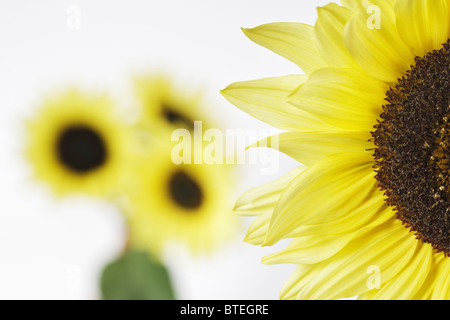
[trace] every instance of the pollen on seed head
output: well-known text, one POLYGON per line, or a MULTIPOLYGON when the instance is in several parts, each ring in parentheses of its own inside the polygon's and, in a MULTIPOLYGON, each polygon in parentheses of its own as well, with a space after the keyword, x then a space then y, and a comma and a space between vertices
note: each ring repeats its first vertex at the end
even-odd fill
POLYGON ((380 187, 385 193, 388 204, 394 207, 400 220, 415 233, 419 239, 432 245, 434 249, 450 256, 450 146, 450 128, 448 121, 450 114, 450 38, 439 50, 435 50, 421 58, 417 57, 414 65, 386 94, 387 104, 383 106, 383 111, 372 135, 376 147, 374 152, 376 177, 380 187))

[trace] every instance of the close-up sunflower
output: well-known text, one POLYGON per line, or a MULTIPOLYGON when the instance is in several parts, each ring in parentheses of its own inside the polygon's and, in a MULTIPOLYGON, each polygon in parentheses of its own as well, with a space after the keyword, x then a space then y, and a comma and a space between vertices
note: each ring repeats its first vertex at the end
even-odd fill
POLYGON ((297 64, 304 73, 231 84, 221 92, 231 103, 255 117, 285 131, 279 134, 279 150, 300 162, 300 166, 274 182, 249 190, 236 203, 237 213, 257 216, 249 228, 246 239, 250 244, 271 246, 283 239, 291 239, 287 248, 262 258, 266 264, 295 264, 296 268, 281 290, 281 299, 333 299, 357 297, 361 299, 450 299, 450 191, 449 172, 450 60, 450 0, 341 0, 341 5, 331 3, 317 9, 316 25, 289 22, 271 23, 243 30, 248 38, 297 64))
POLYGON ((26 138, 25 155, 32 168, 35 179, 48 183, 54 193, 60 196, 71 194, 83 194, 97 196, 110 196, 119 188, 132 148, 132 142, 128 123, 117 114, 113 104, 106 95, 84 93, 76 89, 70 89, 61 93, 45 98, 37 114, 26 122, 26 138))
POLYGON ((172 162, 171 155, 171 149, 166 146, 160 146, 151 151, 136 158, 133 163, 133 170, 129 177, 130 181, 125 189, 126 204, 123 210, 127 218, 127 223, 129 230, 129 246, 136 249, 145 250, 151 255, 160 258, 169 244, 176 244, 181 245, 194 254, 207 254, 232 239, 236 232, 237 222, 236 217, 232 213, 231 201, 233 181, 231 168, 226 166, 201 164, 195 165, 183 164, 177 165, 172 162))

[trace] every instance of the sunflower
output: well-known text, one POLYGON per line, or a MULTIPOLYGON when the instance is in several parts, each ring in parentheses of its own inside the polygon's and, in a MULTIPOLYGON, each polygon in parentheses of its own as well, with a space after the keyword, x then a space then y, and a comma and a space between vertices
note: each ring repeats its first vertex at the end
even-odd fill
POLYGON ((98 196, 104 196, 111 195, 120 184, 129 153, 132 145, 129 132, 128 124, 115 113, 111 101, 104 95, 85 94, 76 89, 70 89, 62 93, 45 99, 37 114, 26 122, 27 138, 25 149, 26 156, 34 170, 35 179, 46 181, 57 195, 65 195, 73 193, 80 193, 98 196))
POLYGON ((168 76, 161 74, 151 74, 147 75, 137 76, 134 79, 134 89, 140 106, 141 114, 138 125, 148 128, 155 132, 159 132, 161 127, 179 127, 191 130, 194 128, 194 121, 203 119, 204 115, 200 107, 201 94, 188 92, 188 90, 182 90, 176 86, 174 80, 168 76))
POLYGON ((236 211, 257 217, 249 228, 245 241, 258 245, 269 246, 283 239, 291 239, 287 248, 263 258, 264 263, 291 263, 298 266, 281 290, 281 299, 333 299, 357 296, 362 299, 450 299, 450 184, 449 180, 450 52, 450 0, 341 0, 342 5, 331 3, 318 9, 318 17, 314 26, 297 23, 271 23, 243 31, 250 39, 297 64, 305 73, 230 84, 222 93, 233 104, 252 115, 285 131, 279 134, 280 150, 300 162, 301 166, 275 181, 247 192, 237 201, 236 211))
POLYGON ((133 164, 134 172, 125 190, 126 205, 124 211, 127 218, 129 229, 129 246, 141 250, 145 250, 155 257, 160 257, 169 242, 185 245, 192 253, 208 253, 231 237, 235 233, 236 219, 232 213, 231 196, 232 185, 231 168, 226 166, 201 164, 197 165, 179 164, 174 164, 171 159, 171 150, 168 145, 159 142, 164 145, 152 146, 151 151, 136 158, 133 164))

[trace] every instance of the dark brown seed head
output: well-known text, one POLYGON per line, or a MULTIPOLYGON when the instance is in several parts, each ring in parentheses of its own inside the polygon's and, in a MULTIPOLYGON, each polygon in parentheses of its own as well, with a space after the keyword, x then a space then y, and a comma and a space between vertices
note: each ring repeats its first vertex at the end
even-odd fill
POLYGON ((169 184, 169 192, 172 198, 176 204, 185 209, 196 209, 200 207, 203 201, 203 192, 199 184, 188 175, 184 172, 180 170, 174 173, 170 179, 169 184))
POLYGON ((82 174, 89 172, 98 168, 106 162, 108 154, 107 146, 101 135, 94 129, 84 125, 74 125, 66 128, 61 132, 57 142, 56 149, 57 157, 65 167, 77 173, 82 174))
POLYGON ((438 251, 450 256, 450 178, 449 173, 450 161, 450 39, 440 48, 420 58, 416 57, 414 66, 386 93, 387 104, 383 107, 383 111, 372 135, 376 147, 374 151, 376 176, 380 187, 385 193, 387 202, 394 207, 400 220, 423 241, 429 243, 438 251))

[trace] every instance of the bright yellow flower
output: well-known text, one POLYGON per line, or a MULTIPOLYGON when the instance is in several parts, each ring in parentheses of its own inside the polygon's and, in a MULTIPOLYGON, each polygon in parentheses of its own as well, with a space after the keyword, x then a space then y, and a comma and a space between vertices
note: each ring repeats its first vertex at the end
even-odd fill
POLYGON ((139 249, 147 250, 150 254, 160 257, 168 243, 182 244, 193 253, 208 253, 231 238, 236 232, 236 218, 232 213, 232 168, 222 165, 194 164, 173 164, 171 157, 171 150, 165 142, 160 141, 155 145, 151 146, 149 152, 138 157, 133 162, 133 170, 125 192, 126 205, 124 209, 129 225, 130 246, 139 249))
POLYGON ((146 75, 134 77, 134 84, 139 106, 140 106, 141 115, 137 124, 157 133, 162 127, 176 128, 179 127, 189 129, 194 128, 194 121, 198 121, 205 118, 200 104, 201 94, 189 92, 186 88, 183 90, 177 87, 174 81, 167 76, 156 74, 146 75))
POLYGON ((101 196, 108 196, 113 194, 119 186, 127 164, 132 144, 129 131, 128 124, 115 113, 111 102, 105 95, 91 95, 82 93, 74 88, 58 95, 45 99, 37 114, 26 123, 27 137, 25 149, 26 156, 33 168, 35 178, 47 182, 55 193, 60 196, 74 193, 101 196))
POLYGON ((236 106, 267 123, 287 131, 279 134, 280 150, 302 163, 301 167, 272 183, 246 192, 236 204, 236 211, 258 216, 250 226, 246 239, 249 243, 267 246, 286 238, 292 239, 287 248, 264 258, 265 263, 291 263, 299 265, 282 289, 281 299, 332 299, 358 296, 363 299, 450 299, 450 230, 449 133, 448 118, 450 114, 450 0, 341 0, 342 6, 332 3, 318 9, 318 17, 315 27, 299 23, 271 23, 243 31, 250 39, 297 64, 305 74, 234 83, 223 91, 223 95, 236 106))

